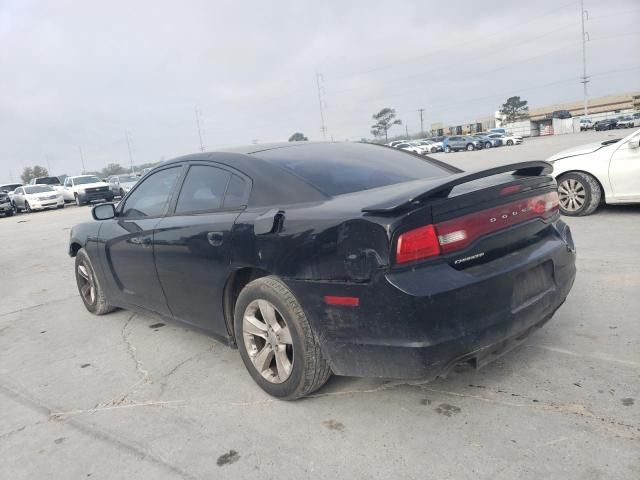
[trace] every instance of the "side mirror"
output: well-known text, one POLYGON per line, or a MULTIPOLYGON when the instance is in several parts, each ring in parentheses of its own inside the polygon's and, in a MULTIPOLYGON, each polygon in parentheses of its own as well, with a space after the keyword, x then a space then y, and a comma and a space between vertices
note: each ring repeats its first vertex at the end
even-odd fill
POLYGON ((94 219, 99 221, 104 220, 113 219, 116 215, 116 211, 114 203, 103 203, 98 205, 97 205, 92 208, 92 215, 94 219))

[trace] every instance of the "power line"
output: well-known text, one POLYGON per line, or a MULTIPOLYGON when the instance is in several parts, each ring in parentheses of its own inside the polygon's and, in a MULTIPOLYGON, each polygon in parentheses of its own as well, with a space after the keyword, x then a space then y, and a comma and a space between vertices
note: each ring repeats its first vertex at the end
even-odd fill
MULTIPOLYGON (((446 48, 405 59, 405 60, 384 65, 363 71, 340 76, 335 78, 339 79, 351 77, 358 75, 368 74, 378 71, 387 69, 414 62, 418 60, 430 57, 449 51, 458 50, 462 48, 468 48, 468 42, 464 42, 446 48)), ((507 31, 514 28, 518 28, 533 21, 556 12, 571 5, 575 5, 575 1, 572 1, 536 16, 531 17, 506 30, 507 31)), ((487 36, 484 39, 499 36, 505 32, 503 30, 487 36)))

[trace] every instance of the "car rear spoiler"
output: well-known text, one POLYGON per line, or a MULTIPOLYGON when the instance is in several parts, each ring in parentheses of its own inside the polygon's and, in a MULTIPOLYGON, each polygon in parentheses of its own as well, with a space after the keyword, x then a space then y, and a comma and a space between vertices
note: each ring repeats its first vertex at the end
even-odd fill
POLYGON ((409 189, 394 195, 377 204, 363 208, 362 211, 366 213, 385 214, 405 209, 425 200, 439 198, 446 198, 454 187, 465 183, 499 174, 511 172, 517 176, 525 176, 529 177, 547 175, 553 171, 553 167, 550 163, 543 161, 529 161, 509 164, 488 169, 454 174, 446 177, 427 179, 419 185, 413 184, 409 189))

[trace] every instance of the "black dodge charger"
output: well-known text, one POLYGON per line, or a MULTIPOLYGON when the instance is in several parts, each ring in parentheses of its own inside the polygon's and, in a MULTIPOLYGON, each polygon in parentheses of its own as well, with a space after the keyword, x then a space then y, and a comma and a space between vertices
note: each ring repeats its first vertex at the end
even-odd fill
POLYGON ((285 399, 297 399, 321 387, 331 374, 416 379, 434 378, 461 361, 480 366, 520 343, 528 334, 548 321, 568 295, 575 277, 575 250, 569 227, 559 219, 556 185, 547 162, 523 162, 475 172, 464 172, 441 162, 388 147, 354 143, 301 143, 261 146, 185 156, 161 164, 142 178, 117 206, 108 203, 93 207, 94 222, 79 224, 71 232, 69 254, 74 257, 77 284, 86 309, 100 316, 118 307, 149 312, 190 324, 238 349, 251 376, 268 394, 285 399))

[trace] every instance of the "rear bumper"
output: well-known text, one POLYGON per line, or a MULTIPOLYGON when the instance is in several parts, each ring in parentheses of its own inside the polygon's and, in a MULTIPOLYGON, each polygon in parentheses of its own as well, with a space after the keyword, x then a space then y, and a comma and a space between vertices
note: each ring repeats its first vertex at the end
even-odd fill
POLYGON ((368 284, 286 281, 303 306, 334 373, 341 375, 411 379, 428 379, 444 374, 456 363, 471 360, 480 366, 512 348, 550 319, 567 297, 575 278, 575 255, 569 229, 561 222, 556 222, 553 235, 504 258, 459 271, 444 263, 397 273, 381 274, 368 284), (521 277, 536 268, 548 271, 549 281, 524 298, 516 289, 521 277), (323 302, 324 295, 358 296, 361 302, 358 307, 327 306, 323 302))

